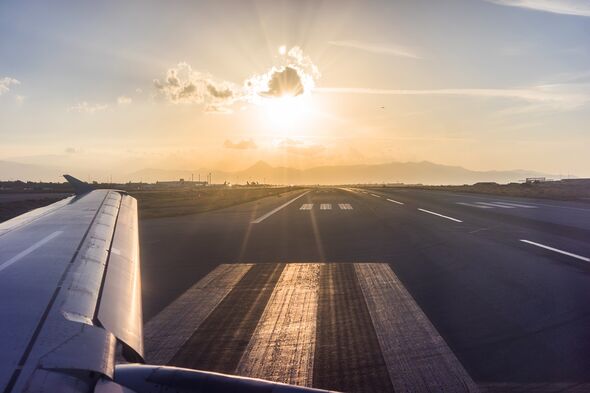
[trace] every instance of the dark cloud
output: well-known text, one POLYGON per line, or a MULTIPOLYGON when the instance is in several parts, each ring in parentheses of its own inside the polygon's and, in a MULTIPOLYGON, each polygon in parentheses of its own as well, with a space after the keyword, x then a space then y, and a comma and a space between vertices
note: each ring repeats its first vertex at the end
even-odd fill
POLYGON ((304 86, 298 71, 294 67, 287 66, 273 73, 268 83, 268 90, 260 94, 267 97, 297 96, 304 93, 304 86))
POLYGON ((229 140, 224 141, 224 146, 225 148, 242 150, 251 149, 256 149, 257 147, 256 143, 251 139, 247 140, 242 140, 237 142, 233 142, 229 140))
POLYGON ((220 99, 226 99, 230 98, 234 95, 233 94, 232 90, 228 88, 222 89, 217 88, 211 84, 207 85, 207 89, 210 95, 213 97, 220 99))

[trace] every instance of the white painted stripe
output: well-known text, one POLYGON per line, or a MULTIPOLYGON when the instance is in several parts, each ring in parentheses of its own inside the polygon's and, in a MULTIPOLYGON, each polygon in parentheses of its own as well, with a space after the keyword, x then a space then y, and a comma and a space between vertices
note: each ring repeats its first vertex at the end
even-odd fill
POLYGON ((527 208, 537 208, 537 206, 534 206, 521 204, 509 202, 494 201, 493 203, 497 204, 506 205, 514 207, 527 208))
POLYGON ((402 202, 387 198, 389 199, 386 200, 397 204, 404 205, 404 203, 402 202))
POLYGON ((417 210, 430 214, 441 217, 447 219, 457 222, 462 222, 461 220, 457 219, 447 216, 434 212, 424 209, 418 208, 417 210))
POLYGON ((202 323, 243 277, 253 265, 249 264, 222 264, 194 285, 177 299, 145 324, 144 331, 146 361, 155 364, 167 364, 199 327, 202 323))
POLYGON ((332 206, 331 204, 321 204, 320 206, 320 210, 331 210, 332 206))
POLYGON ((311 210, 313 206, 313 204, 303 204, 300 208, 300 210, 311 210))
POLYGON ((317 315, 320 281, 320 270, 321 264, 301 263, 293 263, 286 266, 279 279, 236 370, 236 374, 256 378, 261 378, 277 382, 306 386, 312 386, 313 368, 313 360, 315 351, 317 315))
POLYGON ((493 207, 490 206, 480 205, 470 203, 460 202, 456 202, 456 204, 473 207, 478 208, 488 209, 492 209, 493 207))
POLYGON ((338 204, 338 205, 341 210, 350 210, 354 209, 352 207, 349 203, 342 203, 338 204))
POLYGON ((562 250, 548 246, 542 244, 527 240, 523 239, 520 239, 520 241, 529 244, 545 249, 559 253, 565 255, 587 262, 590 262, 590 258, 582 256, 562 250))
POLYGON ((35 243, 29 247, 1 264, 0 265, 0 272, 23 258, 52 240, 63 233, 63 231, 55 231, 39 241, 35 243))
POLYGON ((447 344, 388 265, 384 264, 358 263, 354 265, 360 287, 363 293, 386 366, 395 392, 477 392, 475 384, 447 344))
POLYGON ((502 208, 510 209, 515 208, 512 206, 500 205, 498 204, 486 202, 476 202, 476 204, 487 206, 502 208))
POLYGON ((381 197, 380 195, 372 194, 373 193, 369 194, 374 197, 382 198, 381 197))
POLYGON ((292 199, 288 201, 282 205, 274 209, 267 213, 252 221, 251 222, 251 223, 256 224, 261 222, 275 213, 279 211, 293 202, 298 199, 310 192, 311 191, 307 191, 303 193, 292 199))

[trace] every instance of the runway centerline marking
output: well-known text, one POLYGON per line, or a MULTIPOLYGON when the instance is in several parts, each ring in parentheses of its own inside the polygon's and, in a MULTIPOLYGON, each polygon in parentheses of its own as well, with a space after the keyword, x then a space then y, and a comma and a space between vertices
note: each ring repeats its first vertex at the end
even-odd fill
POLYGON ((261 222, 275 213, 279 211, 293 202, 298 199, 310 192, 312 190, 309 190, 288 201, 282 205, 274 209, 267 213, 252 221, 251 222, 251 223, 256 224, 261 222))
POLYGON ((464 221, 454 218, 444 215, 434 212, 424 209, 418 208, 417 210, 430 214, 447 219, 453 221, 458 222, 462 222, 464 221))
POLYGON ((390 202, 395 203, 400 205, 404 205, 404 203, 402 202, 387 198, 386 200, 390 202))
POLYGON ((1 264, 0 265, 0 272, 18 261, 52 240, 63 233, 63 231, 55 231, 47 236, 16 255, 1 264))
POLYGON ((578 259, 582 260, 586 262, 590 262, 590 258, 582 256, 562 250, 548 246, 538 243, 524 239, 520 239, 521 242, 529 244, 545 249, 559 253, 565 255, 578 259))

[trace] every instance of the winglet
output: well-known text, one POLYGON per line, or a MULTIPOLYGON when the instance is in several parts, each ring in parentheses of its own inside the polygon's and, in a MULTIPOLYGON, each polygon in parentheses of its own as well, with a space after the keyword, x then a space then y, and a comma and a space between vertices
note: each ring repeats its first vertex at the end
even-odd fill
POLYGON ((74 191, 76 195, 80 195, 85 194, 93 190, 93 187, 89 184, 78 179, 73 177, 73 176, 65 174, 63 176, 74 189, 74 191))

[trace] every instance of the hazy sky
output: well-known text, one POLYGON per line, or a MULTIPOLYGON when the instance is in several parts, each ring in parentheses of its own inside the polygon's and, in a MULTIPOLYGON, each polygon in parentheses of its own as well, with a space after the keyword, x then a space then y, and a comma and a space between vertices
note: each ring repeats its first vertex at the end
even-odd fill
POLYGON ((0 3, 0 160, 36 163, 88 170, 128 173, 141 168, 188 169, 207 167, 230 170, 243 168, 261 159, 271 164, 304 167, 329 164, 350 164, 424 160, 476 169, 531 169, 557 174, 590 175, 590 0, 318 1, 218 1, 121 2, 4 1, 0 3))

